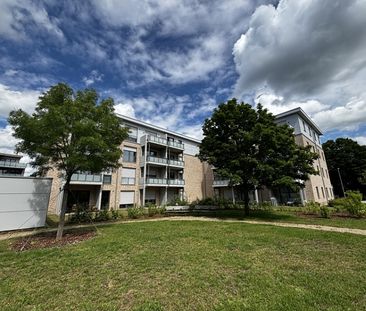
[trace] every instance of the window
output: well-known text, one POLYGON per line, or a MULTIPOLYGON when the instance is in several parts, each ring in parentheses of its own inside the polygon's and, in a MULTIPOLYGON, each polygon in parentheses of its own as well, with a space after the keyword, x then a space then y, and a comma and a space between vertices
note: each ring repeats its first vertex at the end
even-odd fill
POLYGON ((130 127, 129 125, 129 131, 127 140, 134 142, 137 142, 137 133, 138 129, 134 127, 130 127))
POLYGON ((135 192, 133 191, 121 191, 120 194, 120 208, 122 208, 133 207, 134 205, 135 192))
POLYGON ((122 173, 121 184, 124 185, 134 185, 135 183, 136 170, 135 169, 127 168, 122 168, 122 173))
POLYGON ((136 149, 134 148, 125 147, 123 150, 123 162, 137 163, 136 162, 136 149))
POLYGON ((302 120, 304 130, 306 133, 306 124, 304 120, 302 120))
POLYGON ((318 187, 315 187, 316 189, 318 199, 320 199, 320 196, 318 187))
POLYGON ((103 184, 111 184, 112 178, 112 176, 110 175, 103 175, 103 184))
POLYGON ((324 188, 326 189, 326 194, 328 199, 329 195, 328 188, 324 188))
POLYGON ((325 198, 324 190, 322 186, 321 189, 323 198, 325 198))
POLYGON ((322 177, 325 177, 324 168, 322 168, 322 177))

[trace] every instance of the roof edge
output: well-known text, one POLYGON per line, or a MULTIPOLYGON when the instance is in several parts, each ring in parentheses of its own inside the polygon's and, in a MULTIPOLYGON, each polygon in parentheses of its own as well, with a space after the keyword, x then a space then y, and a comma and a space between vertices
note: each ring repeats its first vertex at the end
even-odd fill
POLYGON ((183 138, 190 141, 197 143, 201 143, 201 140, 173 131, 170 130, 162 127, 151 124, 147 122, 143 121, 130 117, 117 113, 115 113, 118 117, 124 120, 141 125, 146 127, 164 132, 178 137, 183 138))
POLYGON ((305 113, 305 112, 301 107, 297 107, 297 108, 292 109, 281 113, 274 116, 277 119, 288 116, 294 114, 298 114, 303 118, 309 123, 310 123, 317 133, 317 134, 322 135, 323 135, 323 133, 322 131, 315 123, 310 117, 309 115, 305 113))

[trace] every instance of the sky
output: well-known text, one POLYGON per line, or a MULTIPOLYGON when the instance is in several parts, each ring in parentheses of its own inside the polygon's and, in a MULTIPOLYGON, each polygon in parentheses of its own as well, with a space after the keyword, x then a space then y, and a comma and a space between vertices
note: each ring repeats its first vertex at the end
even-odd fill
POLYGON ((196 138, 202 138, 202 123, 219 103, 234 97, 256 106, 259 102, 275 114, 298 106, 308 113, 324 132, 323 141, 340 137, 349 137, 366 145, 366 0, 201 0, 92 0, 88 1, 56 0, 0 0, 0 152, 12 152, 16 143, 6 119, 10 111, 19 108, 32 113, 40 94, 58 82, 66 82, 75 89, 95 88, 102 98, 114 97, 116 111, 196 138))

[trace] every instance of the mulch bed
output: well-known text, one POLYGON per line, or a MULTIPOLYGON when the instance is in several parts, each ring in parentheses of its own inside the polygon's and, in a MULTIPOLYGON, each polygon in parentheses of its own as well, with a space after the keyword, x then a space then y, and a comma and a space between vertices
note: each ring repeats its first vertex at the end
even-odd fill
POLYGON ((73 245, 92 238, 97 234, 95 230, 84 230, 78 229, 80 230, 72 230, 64 231, 63 237, 61 241, 56 241, 56 232, 47 232, 38 234, 31 236, 24 237, 17 239, 10 244, 10 248, 15 251, 23 251, 27 250, 48 248, 55 247, 61 247, 67 245, 73 245))

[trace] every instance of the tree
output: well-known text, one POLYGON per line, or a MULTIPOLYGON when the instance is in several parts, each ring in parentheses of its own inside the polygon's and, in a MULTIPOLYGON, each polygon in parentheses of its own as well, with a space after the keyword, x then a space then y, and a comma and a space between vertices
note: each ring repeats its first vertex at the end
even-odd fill
POLYGON ((51 168, 57 169, 64 181, 64 193, 56 239, 62 238, 70 181, 73 174, 79 171, 87 171, 93 173, 99 173, 105 170, 119 167, 118 161, 122 153, 119 147, 122 141, 127 138, 128 130, 121 126, 118 118, 114 113, 114 101, 110 98, 99 101, 97 93, 90 89, 74 92, 67 84, 59 83, 51 88, 41 96, 33 114, 30 115, 20 109, 11 112, 8 120, 14 131, 13 136, 21 140, 16 146, 16 150, 27 154, 33 159, 32 166, 38 168, 38 174, 42 175, 51 168))
POLYGON ((307 180, 310 174, 317 174, 313 167, 313 162, 318 156, 310 151, 310 146, 300 147, 295 142, 293 131, 288 125, 276 125, 275 117, 259 104, 256 111, 251 105, 237 102, 236 98, 224 103, 220 104, 214 111, 211 117, 205 120, 203 127, 204 137, 200 147, 199 158, 215 167, 219 175, 230 180, 230 185, 236 185, 244 194, 245 214, 249 215, 249 192, 257 187, 265 186, 271 188, 285 186, 298 191, 303 185, 303 181, 307 180))
POLYGON ((326 157, 330 178, 334 187, 334 192, 339 196, 344 196, 340 181, 339 175, 340 173, 345 190, 357 190, 363 193, 364 197, 366 194, 366 146, 361 145, 349 138, 338 138, 335 140, 329 140, 323 144, 324 153, 326 157))

